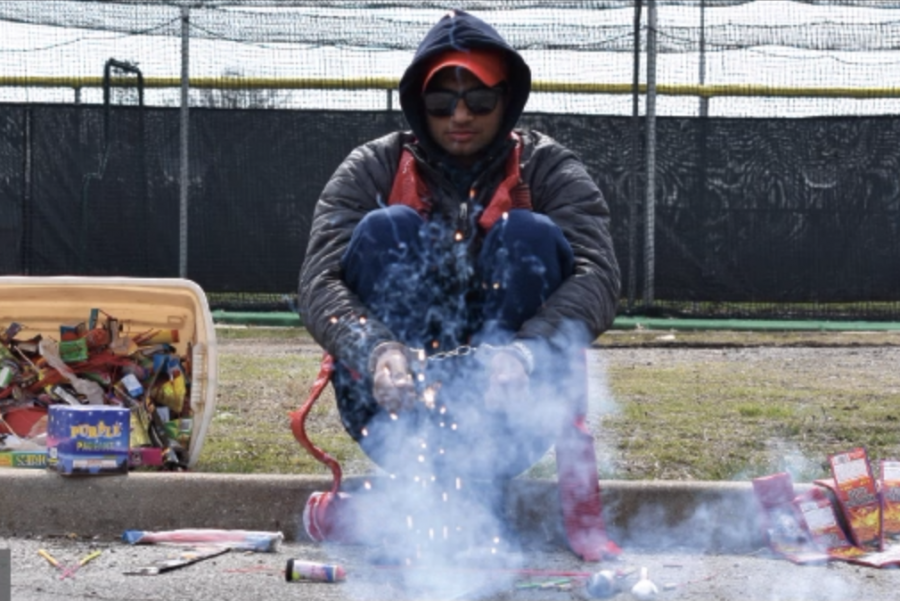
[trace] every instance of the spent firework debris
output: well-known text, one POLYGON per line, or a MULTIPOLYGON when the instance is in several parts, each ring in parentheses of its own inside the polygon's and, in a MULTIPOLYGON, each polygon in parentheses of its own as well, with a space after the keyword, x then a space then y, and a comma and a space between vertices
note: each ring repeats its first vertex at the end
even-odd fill
POLYGON ((342 565, 321 563, 291 558, 287 560, 285 574, 286 582, 312 581, 332 583, 344 581, 346 577, 346 573, 342 565))
POLYGON ((602 570, 589 577, 586 583, 586 592, 593 598, 603 599, 611 597, 617 593, 619 588, 616 582, 616 574, 611 570, 602 570))
POLYGON ((64 568, 60 562, 47 551, 44 549, 40 549, 36 552, 42 557, 52 566, 62 571, 64 568))
POLYGON ((631 589, 631 594, 639 601, 650 601, 656 598, 659 591, 657 587, 648 577, 648 571, 646 567, 641 567, 640 578, 631 589))
POLYGON ((73 575, 83 566, 100 556, 102 552, 98 549, 93 551, 84 557, 77 563, 65 569, 60 576, 60 579, 64 579, 73 575))
POLYGON ((154 576, 191 565, 204 560, 219 556, 229 551, 229 547, 217 546, 200 547, 184 550, 174 557, 168 557, 151 562, 151 564, 128 569, 122 574, 129 575, 154 576))
POLYGON ((221 546, 232 549, 262 552, 275 552, 284 537, 282 532, 210 529, 180 529, 176 530, 152 532, 153 531, 127 530, 123 533, 123 540, 130 544, 159 544, 221 546))

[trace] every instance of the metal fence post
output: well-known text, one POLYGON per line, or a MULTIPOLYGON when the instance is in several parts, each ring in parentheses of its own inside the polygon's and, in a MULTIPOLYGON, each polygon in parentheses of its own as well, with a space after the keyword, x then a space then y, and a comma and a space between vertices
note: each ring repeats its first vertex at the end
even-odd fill
POLYGON ((639 175, 640 163, 640 67, 641 41, 641 22, 642 0, 635 0, 634 10, 633 37, 633 70, 632 93, 632 120, 631 143, 632 156, 631 173, 631 190, 629 206, 628 239, 628 256, 627 306, 629 311, 633 310, 636 294, 636 283, 637 279, 636 268, 637 208, 640 202, 640 179, 639 175))
POLYGON ((179 228, 179 277, 187 278, 188 238, 188 212, 189 170, 189 55, 189 29, 190 9, 188 5, 181 5, 181 40, 182 44, 180 116, 180 186, 179 205, 180 209, 179 228))
POLYGON ((654 298, 655 260, 655 186, 656 152, 656 103, 657 23, 656 0, 647 0, 648 8, 647 55, 646 133, 646 170, 644 248, 645 277, 644 281, 643 300, 646 310, 652 306, 654 298))
MULTIPOLYGON (((700 26, 699 49, 699 83, 702 87, 705 83, 706 67, 705 19, 706 7, 706 0, 700 0, 700 26)), ((709 98, 701 94, 699 100, 699 115, 702 119, 708 116, 709 102, 709 98)))

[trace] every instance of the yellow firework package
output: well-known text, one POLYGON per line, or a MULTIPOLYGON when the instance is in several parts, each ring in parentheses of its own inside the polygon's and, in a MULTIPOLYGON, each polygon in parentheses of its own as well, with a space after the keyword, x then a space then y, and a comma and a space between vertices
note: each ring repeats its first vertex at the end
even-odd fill
POLYGON ((848 540, 837 519, 831 502, 826 493, 820 489, 812 489, 800 495, 794 501, 803 516, 806 525, 815 543, 820 547, 832 558, 848 560, 865 555, 865 551, 855 546, 848 540))
POLYGON ((870 550, 879 549, 881 545, 881 508, 876 489, 876 484, 866 452, 864 448, 856 448, 847 452, 830 455, 829 460, 834 478, 836 497, 848 524, 851 538, 857 546, 870 550))

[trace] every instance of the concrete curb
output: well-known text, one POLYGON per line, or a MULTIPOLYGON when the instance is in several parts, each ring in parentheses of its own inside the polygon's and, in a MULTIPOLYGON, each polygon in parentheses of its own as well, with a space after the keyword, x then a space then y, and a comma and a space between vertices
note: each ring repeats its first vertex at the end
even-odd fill
MULTIPOLYGON (((125 529, 166 530, 185 528, 207 528, 282 531, 287 540, 305 540, 301 514, 307 499, 312 492, 330 490, 332 480, 328 477, 272 475, 244 475, 197 473, 132 473, 126 476, 64 477, 48 471, 4 469, 0 474, 0 536, 56 535, 73 533, 80 536, 119 537, 125 529)), ((621 544, 656 549, 679 547, 708 551, 743 552, 761 547, 763 543, 751 482, 613 481, 601 481, 606 523, 612 537, 621 544)), ((516 479, 508 484, 506 500, 507 519, 529 544, 565 545, 555 481, 516 479)), ((362 484, 361 478, 348 478, 343 488, 352 492, 362 484)), ((794 486, 798 494, 813 485, 799 484, 794 486)))

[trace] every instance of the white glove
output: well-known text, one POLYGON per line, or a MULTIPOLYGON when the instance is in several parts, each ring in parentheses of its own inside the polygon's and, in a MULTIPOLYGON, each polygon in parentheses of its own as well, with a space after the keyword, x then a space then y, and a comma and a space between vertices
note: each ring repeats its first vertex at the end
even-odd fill
POLYGON ((394 342, 379 344, 372 352, 369 362, 373 375, 373 395, 377 403, 386 410, 392 413, 396 413, 414 408, 416 394, 413 376, 409 368, 408 351, 404 345, 394 342))
POLYGON ((531 355, 527 348, 519 344, 515 344, 498 348, 491 354, 487 368, 489 372, 489 379, 488 388, 485 394, 485 404, 488 410, 510 412, 522 408, 529 398, 529 374, 533 365, 531 355))

